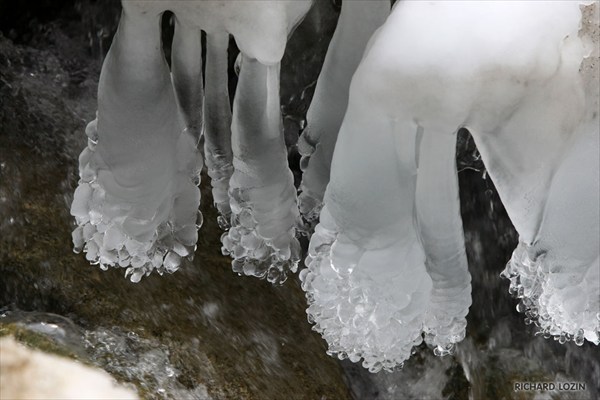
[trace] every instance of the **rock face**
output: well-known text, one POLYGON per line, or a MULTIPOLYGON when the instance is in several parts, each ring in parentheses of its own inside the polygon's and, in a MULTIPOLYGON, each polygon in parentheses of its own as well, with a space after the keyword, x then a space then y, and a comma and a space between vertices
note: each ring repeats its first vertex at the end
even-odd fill
POLYGON ((0 351, 2 355, 0 362, 0 371, 3 378, 0 382, 0 394, 3 399, 99 399, 138 399, 137 394, 133 390, 117 385, 113 378, 104 371, 80 364, 74 361, 27 348, 11 337, 0 338, 0 351))

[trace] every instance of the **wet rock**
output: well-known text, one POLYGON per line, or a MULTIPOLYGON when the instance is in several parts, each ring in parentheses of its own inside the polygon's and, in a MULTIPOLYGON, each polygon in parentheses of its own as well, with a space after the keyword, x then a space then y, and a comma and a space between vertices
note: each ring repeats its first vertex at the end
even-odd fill
POLYGON ((47 399, 51 398, 70 399, 139 399, 135 391, 118 385, 110 375, 99 369, 83 365, 69 359, 47 354, 41 351, 31 349, 19 343, 13 337, 7 336, 0 339, 0 351, 2 355, 0 359, 0 372, 2 376, 0 383, 0 393, 4 399, 47 399))

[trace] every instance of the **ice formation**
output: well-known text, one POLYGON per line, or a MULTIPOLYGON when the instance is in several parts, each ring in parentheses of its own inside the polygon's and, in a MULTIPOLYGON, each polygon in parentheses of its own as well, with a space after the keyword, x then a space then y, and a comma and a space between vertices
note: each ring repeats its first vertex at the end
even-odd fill
MULTIPOLYGON (((359 362, 372 371, 394 368, 408 358, 412 347, 424 339, 440 355, 449 353, 464 336, 470 297, 470 277, 467 268, 459 209, 455 160, 455 135, 464 126, 473 134, 486 166, 522 240, 505 272, 511 279, 511 287, 522 299, 520 306, 548 334, 582 343, 584 338, 598 344, 599 306, 598 233, 598 53, 585 60, 587 37, 580 35, 581 1, 539 1, 507 2, 437 1, 420 2, 400 1, 370 42, 352 80, 347 110, 338 137, 320 219, 310 243, 307 267, 300 273, 309 303, 308 317, 327 341, 330 352, 359 362)), ((584 19, 590 30, 598 24, 584 19)))
POLYGON ((80 155, 80 180, 71 209, 78 225, 72 236, 76 251, 84 250, 88 260, 105 268, 111 266, 127 268, 126 273, 134 283, 152 271, 173 272, 179 267, 182 257, 192 257, 202 216, 198 212, 200 193, 198 188, 202 159, 197 148, 199 134, 206 128, 205 148, 209 174, 212 178, 216 204, 221 214, 220 225, 227 226, 225 218, 229 217, 231 228, 224 238, 224 251, 232 254, 237 272, 268 277, 273 283, 285 280, 287 270, 295 270, 299 259, 299 246, 295 238, 296 198, 286 161, 280 122, 278 70, 288 35, 310 7, 310 1, 152 1, 123 1, 123 12, 114 41, 103 65, 99 86, 97 118, 85 128, 89 138, 88 146, 80 155), (233 146, 229 127, 231 119, 226 88, 226 52, 229 34, 233 35, 244 57, 246 67, 236 95, 233 122, 233 146), (172 67, 170 72, 162 50, 160 20, 166 9, 175 14, 175 30, 172 49, 172 67), (201 29, 207 33, 207 72, 206 98, 203 102, 201 29), (261 204, 265 198, 271 198, 268 211, 261 204), (227 188, 230 175, 233 188, 227 188), (202 120, 202 109, 209 116, 202 120), (278 172, 260 176, 265 171, 278 172), (268 146, 269 154, 262 156, 268 146))
POLYGON ((507 156, 499 153, 494 138, 482 136, 477 144, 498 167, 490 171, 511 218, 520 235, 520 242, 502 275, 510 279, 510 292, 521 300, 516 308, 526 315, 526 323, 536 323, 539 333, 563 343, 572 339, 579 346, 586 340, 600 345, 600 267, 599 263, 600 241, 600 117, 600 60, 599 47, 600 3, 580 1, 589 5, 582 7, 583 17, 579 26, 577 9, 572 5, 570 25, 563 30, 564 38, 559 59, 555 58, 553 75, 524 101, 520 109, 509 118, 500 132, 508 137, 502 141, 510 143, 524 129, 528 130, 528 142, 520 141, 520 147, 507 156), (519 174, 515 175, 515 166, 520 167, 519 174))
POLYGON ((279 64, 267 66, 244 55, 242 61, 237 91, 234 101, 234 110, 232 130, 234 172, 230 181, 231 228, 222 236, 223 252, 234 257, 233 270, 241 274, 264 277, 275 284, 286 280, 288 271, 295 272, 300 260, 300 246, 295 236, 295 231, 299 219, 292 173, 287 167, 287 154, 283 137, 279 98, 279 64))
POLYGON ((301 163, 303 174, 298 201, 301 214, 308 222, 313 223, 317 221, 329 175, 330 167, 338 132, 347 107, 350 81, 360 61, 368 41, 375 30, 382 25, 390 11, 390 0, 356 0, 344 2, 335 32, 332 39, 316 86, 314 95, 307 116, 307 127, 299 138, 298 149, 302 156, 301 163))
MULTIPOLYGON (((80 181, 70 210, 79 225, 72 235, 76 251, 85 250, 87 259, 105 269, 110 266, 127 268, 126 275, 135 283, 155 269, 160 273, 172 272, 178 268, 182 258, 193 254, 197 238, 196 224, 200 194, 197 185, 203 161, 196 148, 196 141, 180 116, 168 66, 162 52, 160 24, 160 15, 141 16, 124 10, 114 41, 103 65, 99 86, 97 119, 87 125, 88 145, 80 157, 80 181)), ((179 99, 184 102, 185 94, 180 93, 179 99)), ((178 56, 172 60, 177 65, 178 56)))
POLYGON ((233 156, 231 146, 231 110, 228 89, 228 71, 227 52, 229 37, 228 33, 217 33, 208 35, 206 41, 207 45, 206 80, 204 113, 205 119, 204 140, 206 163, 208 174, 211 178, 212 192, 214 203, 219 213, 218 221, 221 228, 225 230, 229 228, 229 221, 231 213, 228 192, 230 179, 233 172, 233 156))
POLYGON ((471 287, 464 246, 455 160, 456 131, 465 127, 471 132, 521 241, 503 274, 510 279, 510 291, 521 299, 518 307, 544 334, 560 341, 600 343, 599 200, 598 3, 589 1, 398 1, 384 24, 390 8, 387 0, 345 1, 308 116, 308 125, 299 142, 304 174, 298 211, 292 174, 288 168, 279 103, 279 72, 287 37, 309 8, 310 1, 128 1, 100 77, 97 118, 87 126, 88 144, 80 156, 80 179, 71 210, 78 224, 73 234, 75 249, 103 268, 124 267, 133 282, 152 272, 173 272, 195 249, 199 224, 199 177, 203 162, 197 147, 202 134, 207 167, 223 233, 223 253, 232 255, 234 271, 280 283, 296 270, 302 254, 296 236, 301 214, 311 223, 319 217, 301 278, 309 302, 308 317, 329 344, 329 352, 362 364, 373 372, 400 366, 423 339, 439 355, 449 354, 464 337, 471 287), (227 49, 231 34, 241 50, 241 72, 231 112, 227 88, 227 49), (170 71, 162 51, 160 18, 167 9, 176 15, 170 71), (202 75, 202 30, 206 33, 205 80, 202 75))

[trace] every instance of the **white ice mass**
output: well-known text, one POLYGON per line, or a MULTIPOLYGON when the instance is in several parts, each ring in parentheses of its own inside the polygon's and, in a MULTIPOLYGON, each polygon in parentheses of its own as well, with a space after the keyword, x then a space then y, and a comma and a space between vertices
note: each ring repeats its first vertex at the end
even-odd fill
POLYGON ((600 343, 599 54, 598 1, 397 1, 390 15, 388 0, 345 0, 298 146, 304 174, 298 202, 287 160, 280 110, 280 64, 288 36, 310 8, 310 0, 270 1, 128 0, 100 77, 97 118, 87 126, 88 144, 80 156, 80 178, 71 209, 78 225, 72 235, 76 251, 85 250, 87 259, 103 268, 121 266, 135 283, 154 270, 160 273, 176 271, 184 257, 193 256, 201 223, 199 180, 203 160, 198 147, 203 136, 205 160, 223 233, 223 253, 231 256, 234 271, 280 283, 296 270, 302 255, 296 232, 303 216, 314 228, 301 280, 309 302, 308 317, 329 344, 329 353, 358 362, 373 372, 399 367, 423 340, 439 355, 449 354, 464 337, 471 290, 460 212, 455 153, 457 131, 465 127, 472 135, 521 241, 502 275, 510 279, 510 291, 521 300, 517 308, 547 336, 561 341, 600 343), (228 92, 227 51, 231 34, 240 49, 241 68, 232 110, 228 92), (174 12, 175 29, 170 70, 162 50, 160 19, 165 10, 174 12), (202 69, 202 30, 206 35, 204 77, 202 69))
POLYGON ((316 328, 329 343, 330 351, 353 361, 363 360, 363 365, 373 371, 392 368, 408 358, 412 347, 425 339, 439 355, 447 353, 465 336, 466 316, 470 302, 470 279, 464 250, 455 163, 455 139, 458 128, 468 127, 522 241, 504 273, 511 278, 511 288, 522 300, 521 306, 546 334, 583 344, 583 337, 597 345, 600 320, 598 266, 599 241, 597 1, 593 6, 596 11, 582 19, 583 1, 493 1, 400 1, 370 42, 352 80, 347 110, 338 136, 320 221, 311 240, 306 270, 300 273, 310 306, 307 311, 316 328), (596 34, 593 47, 589 33, 596 34))
POLYGON ((279 99, 279 64, 267 66, 244 55, 234 105, 232 135, 234 172, 230 181, 231 228, 223 236, 223 253, 232 255, 234 271, 242 274, 266 278, 273 283, 286 281, 288 271, 296 272, 300 257, 300 245, 295 236, 299 220, 292 174, 287 165, 287 154, 282 133, 279 99))
POLYGON ((279 107, 279 65, 289 33, 309 9, 310 1, 124 1, 119 28, 103 66, 98 91, 98 118, 88 125, 89 144, 80 157, 80 180, 71 209, 79 225, 73 234, 75 250, 85 250, 87 259, 103 268, 120 266, 136 282, 155 269, 160 273, 176 271, 184 257, 193 255, 202 218, 198 211, 200 196, 198 187, 202 161, 197 145, 202 129, 206 130, 205 148, 209 174, 212 178, 216 204, 221 214, 221 226, 232 226, 224 238, 224 251, 233 255, 236 271, 266 277, 273 282, 284 281, 288 270, 295 271, 300 257, 295 232, 297 213, 295 191, 286 161, 279 107), (226 56, 229 34, 233 35, 246 60, 235 102, 233 124, 233 145, 229 126, 231 118, 228 108, 226 56), (162 50, 160 19, 166 9, 175 13, 175 31, 172 48, 172 67, 170 72, 162 50), (203 103, 201 28, 207 33, 206 99, 203 103), (266 198, 272 199, 269 208, 264 208, 261 201, 266 198), (280 172, 269 176, 260 175, 266 170, 280 172), (227 190, 233 195, 230 206, 227 190), (203 109, 209 116, 202 120, 203 109))
POLYGON ((368 41, 375 30, 382 25, 390 11, 390 0, 355 0, 343 3, 337 26, 329 46, 310 107, 307 114, 307 125, 299 139, 298 148, 302 156, 301 163, 303 174, 298 201, 301 214, 310 223, 317 221, 322 204, 323 197, 329 178, 330 167, 338 133, 347 107, 350 83, 352 77, 360 61, 368 41))
MULTIPOLYGON (((99 86, 97 119, 87 125, 88 145, 80 157, 80 180, 71 209, 79 226, 73 233, 75 250, 85 250, 87 259, 103 268, 110 266, 123 267, 134 283, 156 268, 159 273, 172 272, 178 268, 182 257, 193 255, 197 238, 196 224, 200 194, 197 184, 203 161, 196 147, 196 139, 190 130, 185 128, 186 113, 179 113, 170 73, 160 45, 160 15, 141 16, 126 8, 123 14, 114 41, 103 65, 99 86)), ((184 102, 184 109, 191 109, 191 104, 185 103, 187 98, 195 98, 197 94, 178 91, 179 99, 184 102)), ((188 76, 181 76, 180 83, 188 76)))

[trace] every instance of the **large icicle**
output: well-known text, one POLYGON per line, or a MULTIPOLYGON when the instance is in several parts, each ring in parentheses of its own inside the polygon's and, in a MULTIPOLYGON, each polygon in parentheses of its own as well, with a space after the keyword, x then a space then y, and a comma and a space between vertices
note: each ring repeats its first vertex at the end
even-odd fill
POLYGON ((599 122, 596 117, 589 125, 583 127, 575 142, 568 151, 553 178, 548 194, 538 235, 532 244, 521 241, 503 273, 510 281, 510 292, 520 299, 517 310, 526 314, 526 323, 534 322, 545 337, 552 337, 562 343, 572 340, 579 346, 586 340, 600 345, 600 269, 598 251, 600 246, 599 213, 600 195, 598 157, 600 153, 598 127, 599 122))
MULTIPOLYGON (((208 136, 209 170, 215 180, 215 195, 221 214, 228 215, 227 180, 231 173, 228 125, 230 121, 226 93, 223 88, 226 78, 226 34, 231 33, 244 53, 264 64, 277 65, 282 58, 288 35, 308 10, 311 1, 230 1, 128 0, 122 2, 123 12, 118 31, 103 66, 99 87, 98 118, 87 126, 86 132, 91 139, 80 157, 80 180, 71 209, 79 226, 73 234, 76 252, 85 249, 88 259, 104 268, 111 266, 127 267, 126 273, 134 282, 154 270, 172 272, 178 268, 182 257, 193 255, 197 238, 197 227, 202 221, 198 209, 200 193, 197 187, 202 161, 196 147, 202 126, 202 65, 200 28, 209 35, 209 55, 206 109, 208 136), (162 52, 160 18, 167 9, 175 14, 176 26, 173 44, 172 80, 162 52)), ((290 228, 283 236, 269 237, 268 246, 276 253, 270 278, 273 282, 284 280, 286 268, 294 270, 299 257, 291 223, 285 219, 282 224, 290 228)), ((269 66, 269 93, 278 94, 278 74, 269 66)), ((279 107, 273 94, 268 100, 269 121, 279 115, 279 107)), ((268 99, 243 96, 242 109, 252 109, 253 102, 264 103, 268 99)), ((286 207, 296 200, 282 187, 270 181, 284 193, 282 201, 286 207)), ((264 223, 268 213, 263 211, 256 213, 266 232, 275 224, 264 223)), ((245 90, 249 93, 266 94, 261 90, 245 90)), ((276 130, 269 126, 270 134, 276 130)))
POLYGON ((185 125, 190 134, 199 139, 201 132, 202 124, 203 90, 202 67, 202 52, 201 31, 197 26, 191 25, 183 20, 175 18, 175 28, 172 46, 172 68, 171 68, 174 87, 177 96, 179 109, 184 119, 185 125))
POLYGON ((298 149, 302 156, 301 163, 303 174, 298 201, 301 214, 309 222, 316 222, 322 205, 323 195, 328 182, 332 158, 338 132, 347 107, 349 90, 351 79, 360 61, 368 41, 373 33, 385 20, 390 12, 390 0, 357 0, 344 2, 336 29, 328 50, 307 116, 307 127, 299 138, 298 149))
MULTIPOLYGON (((520 111, 511 117, 499 133, 510 140, 527 130, 529 141, 521 144, 520 153, 528 155, 540 148, 545 151, 538 155, 538 160, 526 166, 528 172, 521 175, 503 174, 500 168, 489 173, 495 179, 503 200, 507 198, 508 211, 521 236, 519 245, 503 273, 510 281, 510 292, 521 300, 516 308, 526 315, 526 323, 534 322, 545 337, 552 337, 562 343, 572 340, 579 346, 586 340, 598 345, 600 341, 600 151, 599 147, 600 127, 600 39, 599 35, 600 9, 598 2, 586 2, 590 5, 582 7, 581 28, 577 35, 575 20, 561 45, 561 57, 552 79, 530 95, 520 111), (510 203, 525 204, 522 208, 508 207, 510 203), (591 51, 581 62, 582 51, 591 51), (543 199, 536 204, 530 199, 543 199), (582 44, 590 46, 584 50, 582 44), (521 193, 513 192, 521 188, 521 193)), ((493 141, 480 135, 478 145, 494 163, 500 157, 493 141)), ((519 160, 524 164, 530 159, 519 160)), ((508 165, 497 163, 507 169, 508 165)))
POLYGON ((374 372, 384 369, 389 370, 403 363, 410 356, 412 347, 422 342, 422 331, 432 289, 432 281, 425 267, 426 258, 415 222, 415 193, 417 181, 416 150, 418 126, 411 120, 395 120, 368 101, 377 92, 371 92, 370 79, 377 79, 377 75, 361 74, 360 67, 353 80, 348 110, 340 131, 331 170, 331 180, 326 190, 324 206, 310 243, 306 269, 301 272, 302 285, 307 294, 309 319, 315 322, 314 329, 323 335, 329 345, 329 352, 356 362, 363 358, 363 366, 374 372))
POLYGON ((243 54, 239 80, 234 103, 232 134, 234 172, 230 180, 231 228, 222 237, 223 251, 233 257, 233 270, 241 274, 263 277, 274 283, 280 283, 286 280, 289 271, 295 272, 300 258, 300 247, 294 233, 299 219, 292 174, 288 167, 280 111, 279 86, 279 64, 267 66, 243 54))
POLYGON ((281 124, 279 97, 279 66, 289 34, 310 8, 309 0, 295 1, 180 1, 169 3, 178 18, 194 21, 207 32, 207 75, 205 107, 207 163, 213 178, 213 193, 221 215, 220 224, 224 229, 230 228, 222 237, 224 252, 234 258, 233 265, 235 272, 266 278, 275 284, 286 280, 288 271, 296 271, 301 249, 294 235, 299 220, 292 177, 288 168, 281 124), (230 118, 227 107, 226 84, 226 33, 232 34, 243 55, 244 61, 234 102, 234 112, 231 132, 232 148, 228 150, 229 136, 228 126, 230 118), (229 189, 229 209, 225 191, 230 174, 229 189), (231 153, 235 172, 231 175, 231 153))
POLYGON ((421 239, 426 255, 426 268, 433 282, 433 286, 427 318, 424 323, 425 341, 434 348, 437 355, 442 355, 452 352, 455 344, 465 339, 466 317, 471 301, 471 287, 463 235, 456 165, 456 134, 439 134, 434 131, 425 131, 420 127, 419 132, 422 136, 419 148, 416 200, 417 217, 421 239))
POLYGON ((220 214, 218 218, 219 226, 225 230, 229 228, 229 222, 231 211, 228 193, 230 178, 233 172, 231 141, 231 109, 228 91, 228 72, 227 51, 229 36, 226 32, 207 34, 206 46, 207 50, 206 77, 206 98, 204 108, 205 121, 204 138, 205 156, 208 173, 211 179, 212 191, 214 203, 220 214))
POLYGON ((134 283, 155 269, 160 273, 172 272, 178 268, 182 257, 193 253, 197 237, 196 219, 200 195, 194 183, 201 167, 201 160, 195 148, 195 140, 184 128, 177 107, 169 70, 162 52, 160 33, 160 14, 151 12, 145 15, 129 8, 125 8, 111 48, 103 65, 98 92, 98 117, 85 128, 89 139, 87 147, 80 156, 80 180, 71 209, 79 226, 72 234, 76 251, 84 250, 88 260, 105 268, 111 266, 127 268, 126 273, 134 283))
MULTIPOLYGON (((352 81, 348 108, 338 138, 320 222, 311 241, 306 269, 301 275, 310 305, 307 312, 331 347, 330 351, 357 361, 363 356, 365 366, 374 371, 400 364, 409 354, 411 344, 421 342, 421 329, 438 354, 445 354, 464 334, 464 319, 469 303, 469 278, 464 257, 454 161, 454 132, 465 125, 473 133, 488 170, 524 243, 518 248, 506 272, 523 303, 519 307, 527 310, 548 335, 558 335, 557 339, 598 342, 598 126, 598 74, 582 80, 583 39, 577 37, 581 16, 578 2, 508 2, 432 1, 428 2, 400 2, 370 44, 352 81), (586 103, 584 87, 593 87, 586 103)), ((591 68, 597 71, 597 55, 591 68)))

